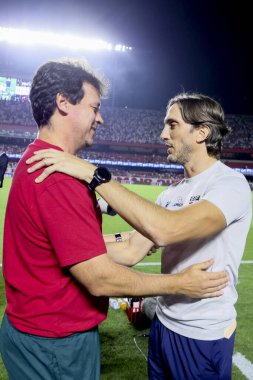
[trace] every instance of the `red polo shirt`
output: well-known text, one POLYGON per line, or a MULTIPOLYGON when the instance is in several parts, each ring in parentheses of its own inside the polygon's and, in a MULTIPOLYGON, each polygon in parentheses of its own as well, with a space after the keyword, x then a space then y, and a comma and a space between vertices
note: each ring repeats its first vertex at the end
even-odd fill
POLYGON ((93 328, 106 318, 108 303, 107 297, 95 297, 89 294, 87 290, 73 279, 66 267, 82 261, 91 259, 106 252, 106 249, 101 232, 101 212, 96 200, 95 194, 89 191, 86 184, 62 173, 54 173, 40 184, 36 184, 34 180, 39 174, 41 170, 31 174, 26 173, 28 166, 25 162, 36 150, 50 148, 60 149, 41 140, 37 139, 26 150, 15 171, 7 206, 4 233, 3 268, 6 287, 7 305, 6 312, 11 323, 19 330, 28 333, 48 337, 63 337, 79 331, 83 331, 93 328))

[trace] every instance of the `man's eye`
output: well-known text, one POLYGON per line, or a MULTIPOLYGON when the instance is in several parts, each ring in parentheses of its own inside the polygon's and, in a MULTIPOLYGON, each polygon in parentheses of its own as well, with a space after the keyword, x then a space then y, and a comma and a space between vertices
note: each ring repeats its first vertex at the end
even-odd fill
POLYGON ((99 108, 94 106, 92 106, 93 109, 96 114, 99 110, 99 108))

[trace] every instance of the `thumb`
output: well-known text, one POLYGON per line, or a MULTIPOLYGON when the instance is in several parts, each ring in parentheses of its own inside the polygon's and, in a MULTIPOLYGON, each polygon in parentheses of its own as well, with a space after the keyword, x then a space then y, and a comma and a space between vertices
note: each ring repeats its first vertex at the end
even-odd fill
POLYGON ((202 263, 197 264, 197 267, 202 270, 206 270, 206 269, 210 268, 210 266, 214 263, 214 259, 210 259, 204 262, 200 262, 202 263))

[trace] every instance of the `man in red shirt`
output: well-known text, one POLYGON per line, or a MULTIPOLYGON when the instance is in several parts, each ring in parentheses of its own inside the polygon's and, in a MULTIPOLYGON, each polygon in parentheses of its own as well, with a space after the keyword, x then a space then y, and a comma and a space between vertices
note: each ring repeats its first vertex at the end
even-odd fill
MULTIPOLYGON (((100 378, 100 356, 98 326, 107 316, 108 296, 184 294, 193 297, 218 296, 228 280, 225 273, 206 273, 202 270, 212 265, 211 261, 193 266, 187 270, 176 275, 155 275, 138 272, 123 266, 128 264, 127 257, 131 252, 131 244, 124 253, 107 252, 101 231, 101 213, 93 189, 102 182, 109 181, 108 173, 101 168, 97 173, 97 177, 89 184, 61 173, 55 173, 39 186, 35 182, 38 173, 27 174, 26 160, 38 150, 52 148, 75 154, 81 149, 91 145, 97 128, 103 121, 100 111, 100 98, 104 93, 105 86, 102 81, 81 62, 65 60, 47 62, 39 68, 33 80, 30 97, 33 114, 39 128, 38 137, 26 150, 16 169, 9 196, 5 219, 3 264, 7 301, 6 311, 1 330, 1 354, 9 376, 13 380, 61 379, 95 380, 100 378)), ((148 240, 135 254, 137 261, 149 251, 153 244, 148 240)), ((133 242, 134 247, 139 245, 133 242)))

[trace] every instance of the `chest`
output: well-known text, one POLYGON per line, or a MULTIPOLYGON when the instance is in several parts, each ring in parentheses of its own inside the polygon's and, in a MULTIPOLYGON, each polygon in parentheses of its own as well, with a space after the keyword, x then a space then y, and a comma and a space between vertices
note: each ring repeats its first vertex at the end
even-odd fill
POLYGON ((199 183, 193 184, 186 181, 174 186, 172 186, 166 191, 162 194, 159 200, 159 204, 163 207, 168 209, 173 210, 199 202, 205 196, 207 189, 207 184, 203 183, 199 183))

